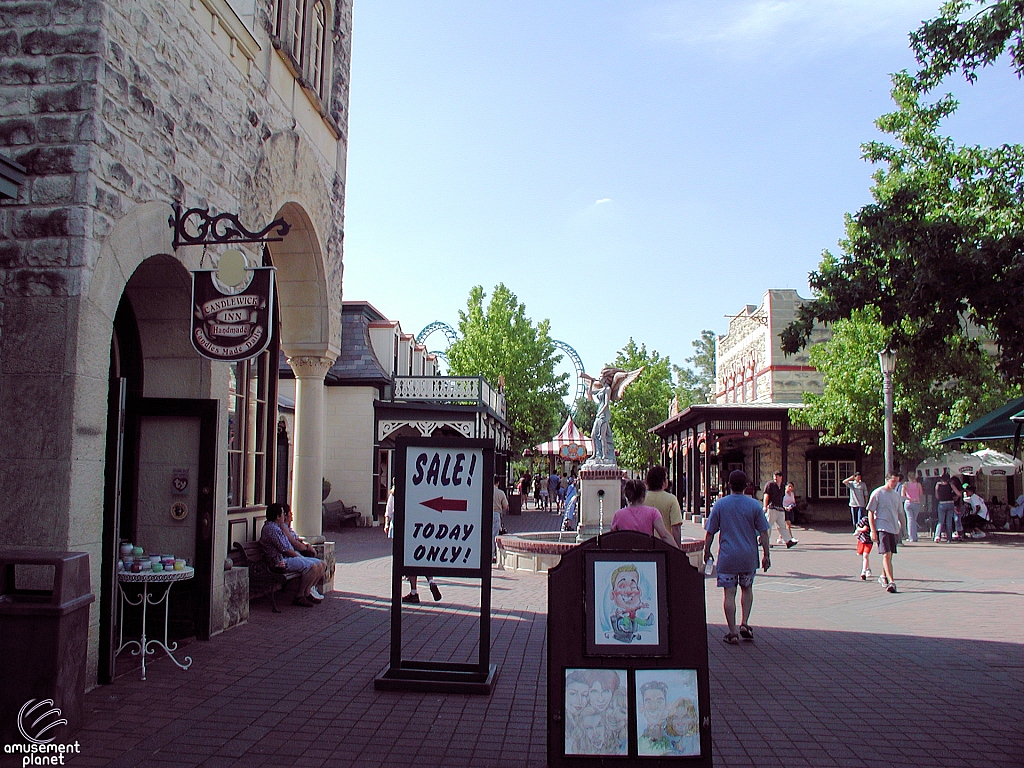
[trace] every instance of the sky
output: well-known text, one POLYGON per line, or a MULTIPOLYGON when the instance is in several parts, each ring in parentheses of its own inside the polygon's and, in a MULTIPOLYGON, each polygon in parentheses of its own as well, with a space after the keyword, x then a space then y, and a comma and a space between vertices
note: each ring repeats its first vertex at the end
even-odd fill
MULTIPOLYGON (((759 303, 767 289, 791 288, 810 298, 807 276, 843 235, 844 215, 869 202, 872 167, 861 159, 861 143, 881 138, 873 120, 891 110, 889 73, 915 66, 906 35, 938 10, 939 0, 598 0, 354 0, 343 298, 368 301, 413 335, 435 320, 457 327, 471 287, 504 284, 517 295, 532 320, 550 319, 550 336, 573 347, 593 374, 632 338, 683 366, 703 328, 724 334, 730 316, 759 303)), ((952 77, 934 94, 953 92, 962 104, 944 128, 958 143, 990 145, 1024 141, 1021 106, 1024 87, 1003 62, 984 71, 974 86, 952 77)), ((430 349, 445 349, 444 335, 435 332, 426 342, 430 349)))

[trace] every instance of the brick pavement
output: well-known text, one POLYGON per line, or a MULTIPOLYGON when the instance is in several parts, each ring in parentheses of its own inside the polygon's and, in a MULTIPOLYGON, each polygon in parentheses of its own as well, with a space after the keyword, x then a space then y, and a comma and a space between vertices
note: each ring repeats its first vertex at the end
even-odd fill
MULTIPOLYGON (((906 547, 895 557, 899 594, 889 595, 876 582, 862 583, 852 537, 846 529, 798 530, 799 547, 773 550, 773 571, 756 579, 753 621, 757 640, 735 647, 722 644, 721 591, 707 580, 715 766, 1015 766, 1024 765, 1021 718, 1024 695, 1024 535, 1000 534, 980 542, 940 545, 929 542, 906 547)), ((335 592, 316 610, 282 606, 283 615, 272 614, 265 600, 253 603, 250 623, 187 649, 195 664, 186 672, 159 658, 149 668, 148 682, 130 673, 87 694, 81 754, 67 762, 79 766, 222 767, 260 766, 544 766, 546 748, 546 578, 530 574, 495 572, 493 587, 492 659, 500 671, 491 697, 377 692, 372 685, 388 658, 390 566, 387 542, 379 529, 348 529, 335 535, 340 550, 335 592)), ((468 661, 473 655, 475 593, 471 580, 439 580, 445 600, 408 609, 406 653, 468 661)), ((513 530, 554 528, 556 517, 530 511, 505 523, 513 530)), ((687 525, 683 535, 700 535, 696 527, 687 525)))

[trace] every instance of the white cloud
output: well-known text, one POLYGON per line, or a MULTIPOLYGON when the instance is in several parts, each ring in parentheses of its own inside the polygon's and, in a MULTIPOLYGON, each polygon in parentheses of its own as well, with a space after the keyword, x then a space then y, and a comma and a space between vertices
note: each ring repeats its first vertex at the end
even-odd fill
POLYGON ((643 19, 648 36, 653 40, 675 42, 738 54, 761 54, 770 50, 788 53, 815 53, 838 46, 863 45, 865 38, 903 38, 924 19, 933 17, 938 13, 939 0, 718 0, 671 0, 648 8, 643 19))
POLYGON ((598 205, 612 202, 610 198, 602 198, 595 201, 594 205, 598 205))

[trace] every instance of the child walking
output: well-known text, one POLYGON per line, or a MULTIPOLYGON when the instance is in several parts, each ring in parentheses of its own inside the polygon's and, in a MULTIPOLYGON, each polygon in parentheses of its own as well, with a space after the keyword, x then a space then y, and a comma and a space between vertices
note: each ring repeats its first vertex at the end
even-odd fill
POLYGON ((869 556, 873 546, 873 543, 871 539, 870 524, 867 516, 862 516, 858 521, 856 527, 855 534, 857 538, 857 553, 862 555, 862 570, 860 576, 862 580, 867 580, 871 578, 871 571, 869 565, 869 556))

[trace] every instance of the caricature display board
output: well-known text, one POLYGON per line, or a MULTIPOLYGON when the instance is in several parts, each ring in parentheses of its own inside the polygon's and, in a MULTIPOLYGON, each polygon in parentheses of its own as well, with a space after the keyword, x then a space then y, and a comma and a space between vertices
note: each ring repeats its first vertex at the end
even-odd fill
POLYGON ((563 555, 559 565, 549 571, 548 615, 559 619, 548 623, 548 766, 712 766, 711 733, 704 578, 683 553, 648 535, 620 530, 588 540, 563 555))
MULTIPOLYGON (((445 438, 427 439, 397 438, 395 449, 395 499, 392 575, 391 648, 390 666, 375 679, 376 689, 490 694, 497 668, 489 663, 490 635, 490 609, 494 444, 492 440, 445 438), (403 580, 406 576, 480 578, 481 589, 478 655, 477 664, 402 658, 403 580)), ((452 637, 453 644, 461 644, 464 638, 452 637)))

